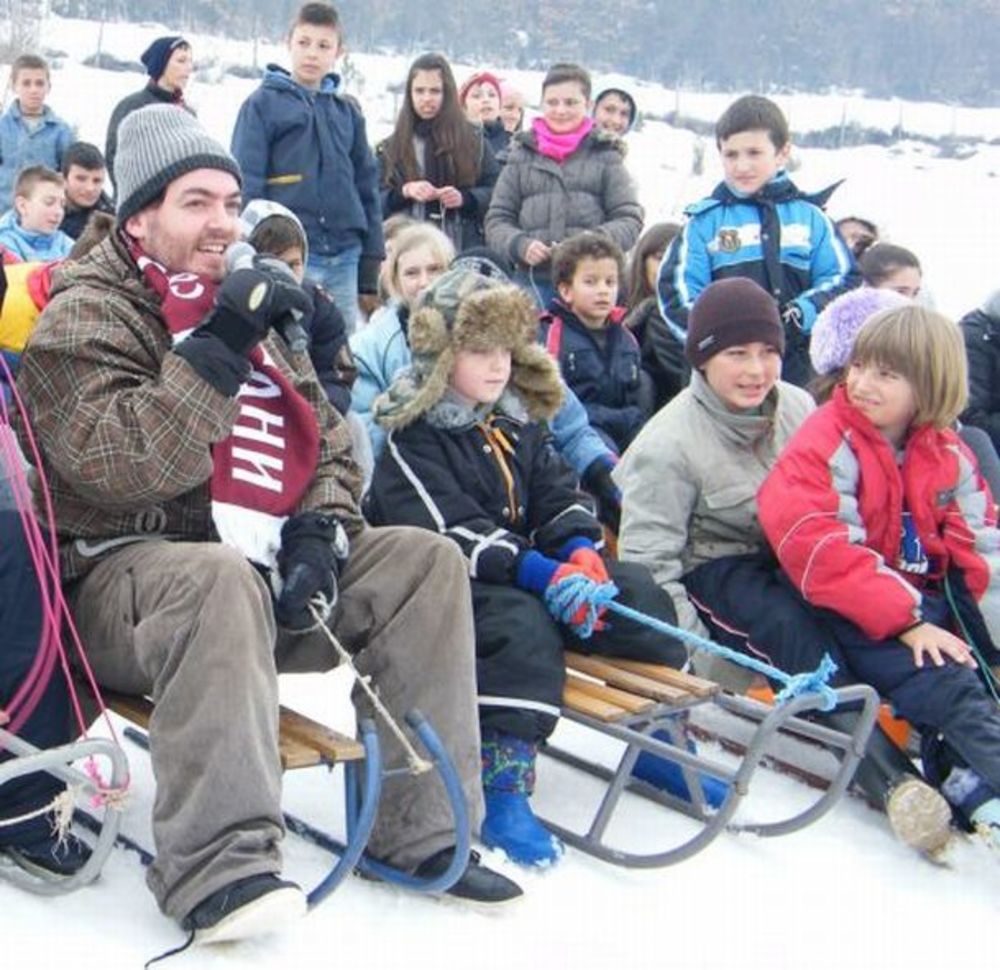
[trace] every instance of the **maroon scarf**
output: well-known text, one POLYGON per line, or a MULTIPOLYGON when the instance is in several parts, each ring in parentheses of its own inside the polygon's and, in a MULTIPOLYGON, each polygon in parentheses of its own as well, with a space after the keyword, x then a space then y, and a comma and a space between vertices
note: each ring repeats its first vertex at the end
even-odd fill
MULTIPOLYGON (((320 437, 317 419, 308 401, 293 386, 261 344, 248 355, 252 368, 250 379, 238 391, 239 415, 229 436, 213 446, 211 489, 213 521, 223 542, 240 549, 250 560, 273 568, 280 543, 280 529, 286 518, 295 512, 313 478, 318 461, 320 437)), ((162 315, 175 344, 183 340, 213 309, 217 286, 212 280, 195 273, 171 273, 144 253, 137 241, 123 233, 129 251, 147 286, 160 297, 162 315)))

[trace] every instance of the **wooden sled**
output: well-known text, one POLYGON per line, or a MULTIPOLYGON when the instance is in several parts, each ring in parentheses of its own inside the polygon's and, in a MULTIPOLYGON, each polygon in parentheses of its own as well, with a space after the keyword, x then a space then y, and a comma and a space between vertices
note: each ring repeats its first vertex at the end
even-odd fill
MULTIPOLYGON (((456 851, 450 868, 434 880, 421 880, 365 856, 364 851, 375 822, 384 774, 379 740, 374 721, 364 718, 360 723, 360 741, 345 735, 283 705, 279 714, 279 748, 282 767, 285 771, 321 766, 344 768, 347 833, 344 843, 287 813, 284 818, 290 830, 336 855, 337 861, 328 874, 308 895, 309 906, 313 907, 330 895, 350 871, 356 869, 381 879, 423 892, 442 893, 463 874, 466 865, 470 842, 469 820, 463 792, 453 765, 430 724, 417 712, 410 712, 406 719, 428 752, 449 796, 456 826, 456 851)), ((153 703, 147 698, 103 690, 102 694, 107 707, 143 729, 147 729, 153 709, 153 703)), ((148 737, 143 733, 126 727, 126 737, 148 750, 148 737)), ((147 852, 139 851, 147 863, 153 857, 147 852)), ((128 848, 141 849, 133 844, 128 848)))
POLYGON ((819 710, 823 699, 817 694, 803 694, 775 707, 724 692, 718 685, 665 666, 566 652, 567 677, 561 714, 571 721, 624 742, 625 748, 614 770, 550 743, 543 748, 544 753, 604 780, 608 785, 586 832, 573 831, 547 817, 544 823, 567 843, 603 860, 627 867, 658 867, 680 862, 704 848, 724 830, 745 831, 762 836, 776 836, 795 832, 825 815, 843 795, 862 757, 878 712, 878 695, 869 685, 855 685, 835 690, 838 709, 846 705, 861 708, 855 729, 851 735, 826 727, 802 716, 819 710), (802 812, 777 822, 734 824, 730 822, 748 788, 755 771, 780 733, 823 743, 839 755, 839 767, 828 789, 802 812), (625 791, 632 791, 680 811, 704 824, 688 841, 662 851, 636 853, 613 846, 606 839, 606 832, 625 791), (683 722, 687 712, 702 705, 714 705, 758 724, 736 769, 687 749, 683 722), (631 776, 633 766, 641 751, 649 751, 679 765, 692 801, 679 799, 631 776), (728 795, 716 810, 706 805, 698 775, 708 775, 728 784, 728 795), (665 733, 669 741, 652 736, 665 733))

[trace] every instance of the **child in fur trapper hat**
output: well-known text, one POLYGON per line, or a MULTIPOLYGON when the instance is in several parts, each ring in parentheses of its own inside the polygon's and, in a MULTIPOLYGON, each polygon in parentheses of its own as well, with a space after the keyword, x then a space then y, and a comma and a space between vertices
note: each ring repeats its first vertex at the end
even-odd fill
POLYGON ((645 566, 604 562, 598 550, 602 529, 577 490, 574 473, 552 448, 545 422, 557 411, 563 396, 557 365, 535 341, 537 320, 533 303, 521 289, 465 269, 453 269, 437 279, 424 293, 408 327, 414 362, 374 404, 375 419, 390 431, 369 492, 368 518, 376 524, 408 524, 449 535, 468 556, 474 608, 486 815, 480 838, 523 865, 544 866, 557 861, 563 845, 542 827, 530 809, 538 744, 551 733, 558 717, 564 681, 563 647, 679 666, 686 658, 682 646, 630 621, 618 618, 585 641, 550 617, 543 600, 547 588, 571 573, 582 573, 596 582, 615 582, 622 602, 672 623, 676 619, 669 596, 656 586, 645 566))

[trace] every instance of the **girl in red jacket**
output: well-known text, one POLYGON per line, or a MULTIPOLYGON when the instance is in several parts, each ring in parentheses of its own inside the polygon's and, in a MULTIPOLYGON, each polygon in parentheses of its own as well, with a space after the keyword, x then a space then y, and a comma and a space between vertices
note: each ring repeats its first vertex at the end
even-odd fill
POLYGON ((961 333, 950 320, 915 305, 877 313, 862 329, 854 345, 844 383, 837 387, 831 400, 803 422, 758 493, 760 522, 786 574, 826 627, 856 679, 872 684, 923 734, 923 770, 954 807, 960 820, 977 828, 1000 850, 1000 714, 993 671, 1000 659, 994 643, 1000 642, 1000 543, 995 504, 971 454, 951 428, 965 404, 968 387, 961 333))

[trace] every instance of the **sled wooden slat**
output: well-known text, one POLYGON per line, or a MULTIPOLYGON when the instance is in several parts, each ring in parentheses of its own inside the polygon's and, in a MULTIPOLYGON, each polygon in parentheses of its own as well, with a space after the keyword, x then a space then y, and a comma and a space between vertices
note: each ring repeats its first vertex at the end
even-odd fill
POLYGON ((716 683, 664 665, 616 658, 608 661, 614 666, 684 690, 688 693, 700 698, 710 697, 718 693, 722 688, 716 683))
MULTIPOLYGON (((360 760, 364 758, 364 749, 359 742, 286 707, 281 707, 279 719, 279 746, 282 768, 288 770, 360 760)), ((104 690, 102 694, 107 707, 141 727, 148 728, 154 705, 148 698, 104 690)))
POLYGON ((615 722, 627 717, 628 713, 625 709, 580 690, 571 683, 567 683, 564 687, 563 696, 563 705, 579 713, 587 715, 603 722, 615 722))
POLYGON ((650 709, 657 703, 652 699, 644 697, 582 677, 572 672, 567 673, 567 683, 586 695, 608 702, 630 713, 640 713, 650 709))
POLYGON ((364 748, 360 742, 328 727, 292 709, 282 706, 280 710, 280 731, 282 740, 292 738, 325 755, 327 760, 335 763, 360 760, 364 759, 364 748))
POLYGON ((688 691, 621 668, 611 660, 589 656, 567 651, 564 656, 568 669, 600 679, 610 686, 618 688, 667 704, 675 704, 688 700, 691 696, 688 691))

